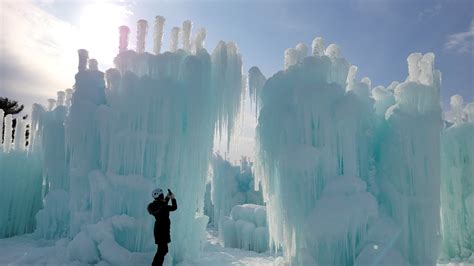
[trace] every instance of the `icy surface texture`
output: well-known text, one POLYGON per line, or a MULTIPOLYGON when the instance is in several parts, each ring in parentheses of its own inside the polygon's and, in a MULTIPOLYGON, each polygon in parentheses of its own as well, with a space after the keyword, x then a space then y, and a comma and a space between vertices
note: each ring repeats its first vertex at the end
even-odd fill
POLYGON ((260 191, 255 191, 254 178, 252 171, 252 164, 245 157, 241 159, 240 165, 235 166, 225 160, 219 155, 215 155, 212 160, 211 197, 213 208, 213 217, 211 217, 211 221, 217 229, 219 220, 225 216, 229 216, 231 211, 234 206, 248 203, 263 204, 262 196, 260 191))
MULTIPOLYGON (((283 246, 287 257, 295 257, 295 261, 302 262, 301 251, 305 245, 305 230, 308 214, 313 210, 326 184, 329 180, 342 174, 350 176, 356 176, 368 181, 370 171, 368 156, 370 144, 367 134, 371 129, 371 107, 368 95, 364 99, 351 92, 345 93, 345 88, 338 83, 346 84, 348 63, 332 50, 337 49, 333 44, 327 51, 330 56, 313 56, 304 58, 302 63, 276 74, 266 82, 262 94, 262 104, 257 131, 259 146, 260 179, 264 194, 264 200, 267 204, 271 245, 278 247, 283 246)), ((350 259, 341 258, 342 262, 350 259)), ((345 254, 350 257, 355 254, 345 254)))
MULTIPOLYGON (((13 151, 6 153, 0 151, 0 238, 9 237, 16 235, 30 233, 35 229, 35 221, 34 216, 42 206, 42 161, 40 156, 28 154, 24 151, 13 151)), ((12 131, 4 131, 9 135, 12 131)))
POLYGON ((4 125, 3 142, 1 137, 0 140, 0 238, 9 237, 21 234, 32 233, 35 227, 35 221, 34 216, 42 206, 42 166, 43 162, 42 157, 38 154, 28 153, 26 150, 25 129, 26 123, 19 117, 16 118, 16 125, 13 129, 13 119, 11 114, 4 117, 4 112, 0 109, 0 125, 4 125), (13 139, 13 130, 15 130, 13 139))
POLYGON ((251 100, 251 104, 255 104, 255 113, 258 118, 258 113, 260 109, 260 103, 261 91, 266 81, 266 78, 261 72, 259 68, 254 66, 249 69, 248 74, 248 86, 249 96, 251 100))
POLYGON ((395 104, 386 111, 386 123, 382 126, 377 161, 377 173, 381 190, 380 197, 381 203, 395 222, 401 227, 401 235, 396 244, 407 260, 412 264, 435 264, 438 252, 439 237, 440 175, 440 132, 442 127, 441 112, 439 101, 440 77, 439 71, 433 68, 434 61, 434 54, 411 54, 408 58, 409 78, 395 87, 395 104))
POLYGON ((36 221, 36 228, 35 233, 38 238, 49 239, 55 239, 67 236, 69 227, 69 196, 66 191, 57 189, 49 192, 44 199, 44 204, 43 209, 38 212, 35 217, 36 221))
POLYGON ((437 256, 439 237, 437 229, 439 225, 439 135, 441 128, 441 116, 439 103, 440 73, 434 69, 434 55, 429 53, 424 55, 414 54, 408 58, 409 76, 405 82, 392 84, 386 89, 380 86, 371 90, 371 81, 368 77, 356 81, 357 67, 351 66, 341 55, 340 47, 332 43, 324 50, 323 40, 317 37, 313 43, 313 56, 300 59, 296 49, 291 48, 285 51, 285 71, 281 71, 266 81, 261 94, 262 103, 257 130, 259 173, 256 178, 261 182, 265 201, 267 205, 270 243, 274 248, 283 247, 286 258, 298 264, 349 264, 367 262, 371 255, 371 263, 391 263, 389 256, 396 262, 415 264, 434 264, 437 256), (370 251, 369 233, 381 218, 379 213, 384 213, 384 219, 393 222, 398 231, 390 235, 393 243, 378 243, 381 253, 370 251), (340 212, 328 207, 337 205, 340 212), (345 190, 351 186, 355 187, 349 192, 345 190), (362 212, 353 213, 354 208, 362 212))
MULTIPOLYGON (((315 260, 322 265, 350 265, 354 263, 354 255, 360 247, 360 243, 366 237, 369 220, 374 219, 378 216, 378 208, 376 200, 374 196, 366 191, 366 187, 365 182, 358 178, 341 176, 331 179, 325 187, 320 198, 316 203, 314 208, 308 216, 305 227, 306 250, 301 252, 309 252, 315 260)), ((308 261, 300 262, 306 265, 308 261)))
MULTIPOLYGON (((202 47, 205 35, 204 30, 200 30, 196 52, 191 54, 191 22, 184 22, 182 40, 184 50, 178 48, 179 30, 173 29, 171 51, 152 55, 138 48, 138 53, 130 50, 122 51, 115 59, 116 68, 106 72, 107 88, 104 82, 104 73, 90 66, 77 73, 70 110, 65 117, 56 114, 58 108, 46 114, 55 115, 54 119, 43 116, 43 125, 52 124, 47 128, 55 128, 47 132, 44 125, 41 135, 59 150, 48 151, 49 156, 62 166, 60 151, 66 151, 67 178, 63 179, 64 184, 50 185, 51 192, 68 184, 69 215, 59 215, 57 210, 61 206, 46 206, 42 213, 37 217, 41 224, 38 234, 59 236, 56 230, 48 231, 48 227, 68 220, 68 236, 75 239, 70 243, 88 243, 89 251, 79 255, 71 251, 71 258, 92 264, 98 257, 112 264, 122 258, 126 259, 129 251, 148 251, 154 248, 152 229, 153 218, 146 211, 147 204, 152 200, 150 193, 154 187, 170 188, 178 198, 178 211, 171 215, 172 221, 170 255, 174 264, 197 256, 205 234, 208 217, 203 215, 204 195, 215 132, 231 133, 234 117, 239 112, 242 88, 242 60, 235 44, 220 42, 211 55, 202 47), (98 239, 90 231, 94 226, 111 233, 106 238, 98 239), (64 133, 65 147, 52 142, 61 140, 64 133), (118 216, 122 217, 119 228, 114 220, 118 216), (60 128, 61 121, 65 121, 65 128, 60 128)), ((145 42, 144 21, 138 21, 139 43, 145 42)), ((56 180, 57 173, 48 173, 49 179, 56 180)), ((121 47, 127 47, 126 43, 120 43, 121 47)))
POLYGON ((226 247, 230 247, 261 252, 265 252, 268 248, 268 230, 266 222, 266 207, 264 206, 252 204, 246 204, 242 205, 237 205, 233 207, 230 216, 223 217, 219 222, 219 237, 221 242, 226 247))
POLYGON ((162 49, 164 31, 163 31, 165 20, 166 19, 162 16, 156 16, 155 20, 154 37, 154 46, 153 50, 156 55, 161 53, 161 47, 162 49))
POLYGON ((462 98, 458 95, 451 98, 451 105, 453 110, 455 119, 454 125, 446 129, 441 136, 441 197, 442 233, 443 239, 440 259, 447 261, 450 259, 467 259, 474 253, 474 145, 474 121, 470 121, 464 122, 465 118, 462 98))

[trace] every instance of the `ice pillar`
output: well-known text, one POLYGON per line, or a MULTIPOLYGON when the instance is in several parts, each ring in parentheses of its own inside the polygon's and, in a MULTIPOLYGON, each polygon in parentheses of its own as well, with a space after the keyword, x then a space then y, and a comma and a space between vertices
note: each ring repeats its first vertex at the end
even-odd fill
POLYGON ((11 148, 12 142, 12 116, 13 115, 9 114, 4 118, 4 137, 3 150, 5 153, 9 153, 11 148))
MULTIPOLYGON (((3 109, 0 109, 0 124, 2 127, 3 129, 4 123, 4 113, 3 109)), ((3 130, 0 130, 0 144, 1 144, 0 146, 3 146, 3 130)))
POLYGON ((182 29, 181 34, 182 34, 183 50, 190 52, 191 50, 191 38, 192 22, 189 20, 185 20, 182 25, 182 29))
POLYGON ((148 24, 146 20, 140 19, 142 20, 138 20, 137 25, 137 43, 136 52, 140 54, 145 52, 145 41, 147 33, 148 28, 148 24))
POLYGON ((468 260, 474 258, 474 151, 474 121, 470 120, 465 121, 462 119, 469 111, 468 109, 469 103, 463 111, 462 101, 463 102, 462 96, 456 95, 451 98, 451 105, 454 113, 455 124, 449 128, 445 129, 441 136, 441 204, 442 236, 443 238, 440 259, 444 262, 454 259, 468 260))
POLYGON ((130 31, 129 27, 125 26, 120 26, 119 29, 119 53, 121 53, 127 51, 128 49, 129 35, 130 31))
POLYGON ((379 147, 378 177, 381 191, 379 200, 392 218, 402 228, 399 238, 394 241, 399 250, 412 265, 435 265, 438 256, 440 203, 440 133, 442 125, 441 110, 439 103, 440 72, 433 68, 434 56, 417 54, 413 54, 408 57, 409 78, 395 88, 395 105, 389 108, 386 115, 386 126, 387 130, 379 147), (425 67, 420 68, 421 61, 425 67))
POLYGON ((78 66, 78 70, 79 72, 84 71, 87 69, 87 63, 89 58, 88 51, 84 49, 79 49, 78 52, 79 62, 78 66))
POLYGON ((179 38, 180 28, 178 27, 173 27, 171 31, 170 44, 170 52, 176 52, 178 48, 178 44, 179 38))
POLYGON ((156 16, 155 21, 154 43, 154 47, 153 50, 156 55, 161 53, 162 44, 163 42, 163 36, 164 32, 163 29, 164 28, 165 18, 162 16, 156 16))

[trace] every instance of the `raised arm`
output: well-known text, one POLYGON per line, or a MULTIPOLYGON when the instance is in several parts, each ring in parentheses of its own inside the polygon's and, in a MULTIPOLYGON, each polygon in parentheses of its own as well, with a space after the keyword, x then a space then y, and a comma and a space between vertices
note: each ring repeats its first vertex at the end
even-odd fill
POLYGON ((171 206, 167 205, 168 210, 171 211, 175 211, 177 208, 177 202, 175 198, 174 197, 170 200, 172 201, 172 205, 171 206))

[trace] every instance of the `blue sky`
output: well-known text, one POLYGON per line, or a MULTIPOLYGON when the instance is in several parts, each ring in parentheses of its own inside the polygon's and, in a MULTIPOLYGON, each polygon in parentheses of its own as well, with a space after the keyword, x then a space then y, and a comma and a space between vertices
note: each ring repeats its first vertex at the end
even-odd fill
MULTIPOLYGON (((220 39, 237 43, 243 56, 246 71, 253 65, 258 65, 267 77, 283 68, 283 51, 301 42, 309 46, 314 37, 321 36, 329 43, 337 43, 348 61, 359 67, 359 78, 370 76, 373 85, 387 85, 394 80, 405 80, 407 73, 406 57, 412 52, 434 52, 436 56, 435 66, 443 72, 442 102, 447 103, 450 95, 461 94, 467 102, 474 101, 473 73, 474 48, 474 11, 473 0, 432 0, 410 1, 406 0, 264 1, 178 1, 109 1, 126 13, 119 19, 134 31, 136 21, 142 18, 147 19, 151 27, 155 15, 166 16, 165 31, 165 49, 169 41, 168 34, 172 26, 180 26, 183 20, 192 19, 195 29, 204 26, 207 30, 206 47, 210 52, 220 39)), ((0 58, 2 62, 0 95, 28 98, 27 103, 55 96, 55 91, 72 85, 76 61, 76 49, 87 48, 93 56, 101 51, 97 45, 105 43, 104 38, 111 39, 108 54, 101 62, 104 67, 111 66, 112 56, 117 49, 116 40, 116 25, 110 23, 102 28, 108 32, 107 36, 96 35, 87 42, 87 47, 79 47, 81 35, 68 37, 67 29, 77 32, 88 18, 84 14, 85 7, 105 1, 41 1, 15 2, 7 0, 2 2, 2 13, 31 9, 31 14, 11 15, 12 23, 2 14, 2 37, 0 58), (28 38, 28 34, 39 35, 26 46, 17 39, 23 28, 13 31, 10 27, 11 23, 18 24, 25 23, 23 38, 28 38), (54 27, 60 29, 61 34, 47 34, 54 27), (36 45, 41 48, 32 56, 30 49, 36 45), (23 70, 29 75, 11 75, 23 70), (30 19, 38 15, 36 22, 30 19), (9 62, 16 66, 4 66, 9 62), (24 48, 16 48, 16 43, 24 48), (31 65, 39 65, 32 69, 31 65)), ((103 24, 109 21, 110 12, 103 12, 103 17, 96 13, 89 14, 91 23, 103 24)), ((131 47, 135 38, 131 35, 131 47)), ((148 36, 150 46, 152 37, 148 36)))

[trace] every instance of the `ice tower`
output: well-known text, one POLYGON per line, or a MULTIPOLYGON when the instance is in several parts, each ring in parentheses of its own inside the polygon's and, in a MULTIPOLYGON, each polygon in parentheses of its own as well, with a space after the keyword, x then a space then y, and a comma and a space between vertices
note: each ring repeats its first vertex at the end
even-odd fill
POLYGON ((172 52, 160 52, 164 19, 157 16, 154 55, 144 51, 148 24, 144 19, 137 22, 137 52, 128 50, 128 27, 120 26, 119 53, 114 61, 116 68, 107 70, 105 74, 97 69, 97 61, 89 59, 87 50, 78 50, 79 66, 69 111, 61 103, 43 124, 50 124, 43 131, 43 144, 58 150, 48 152, 59 157, 47 157, 68 168, 66 175, 60 166, 53 172, 47 168, 51 180, 57 180, 57 175, 68 176, 63 183, 53 182, 45 202, 45 208, 37 216, 39 226, 36 232, 46 238, 64 237, 64 230, 50 231, 47 226, 63 229, 65 219, 68 225, 67 233, 72 240, 68 246, 68 257, 87 263, 94 263, 101 259, 111 263, 127 261, 131 251, 153 251, 152 219, 146 212, 147 203, 152 200, 150 193, 154 187, 170 188, 176 194, 179 204, 178 212, 172 215, 172 241, 170 254, 174 263, 197 256, 208 219, 203 213, 205 183, 211 156, 215 130, 226 130, 229 135, 232 131, 233 117, 239 112, 241 96, 242 62, 236 44, 221 42, 211 55, 202 47, 206 30, 201 30, 196 34, 195 50, 191 51, 191 21, 185 21, 181 32, 174 27, 172 38, 172 52), (91 251, 90 256, 83 257, 74 250, 78 245, 85 246, 91 251), (59 212, 53 210, 53 201, 63 202, 59 212), (106 229, 112 233, 106 236, 95 233, 106 229), (183 49, 177 49, 180 35, 183 49), (64 140, 65 146, 54 143, 64 140), (67 157, 67 163, 60 160, 67 157))

